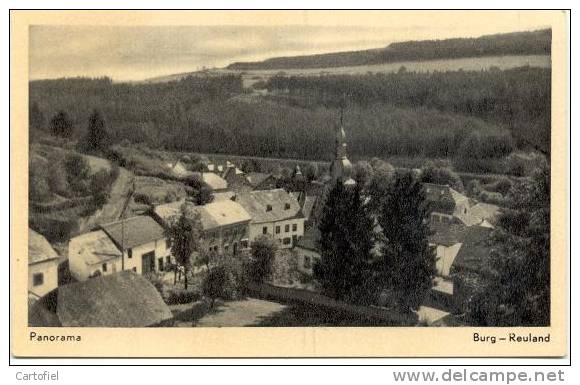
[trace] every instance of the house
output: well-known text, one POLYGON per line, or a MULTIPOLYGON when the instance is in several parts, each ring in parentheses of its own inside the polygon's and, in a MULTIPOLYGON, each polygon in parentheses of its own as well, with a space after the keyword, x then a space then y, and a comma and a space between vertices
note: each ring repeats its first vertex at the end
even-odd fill
POLYGON ((246 180, 253 190, 267 190, 276 188, 276 178, 271 174, 255 172, 251 172, 246 175, 246 180))
POLYGON ((498 206, 490 204, 478 202, 460 193, 448 186, 429 183, 424 183, 424 189, 432 223, 461 223, 467 226, 481 225, 492 226, 495 218, 500 210, 498 206))
POLYGON ((194 175, 198 175, 203 182, 207 184, 214 192, 224 192, 228 190, 228 182, 224 179, 215 173, 211 172, 203 172, 201 173, 194 173, 194 175))
POLYGON ((106 233, 102 230, 97 230, 74 237, 69 242, 68 254, 69 256, 69 267, 72 277, 79 281, 83 281, 91 277, 112 274, 117 272, 123 270, 121 258, 122 254, 120 250, 106 233))
POLYGON ((28 289, 29 295, 35 298, 41 297, 58 286, 58 264, 59 256, 46 239, 41 235, 29 228, 28 233, 28 289))
POLYGON ((149 216, 136 216, 130 218, 107 224, 101 225, 101 229, 105 232, 122 253, 121 260, 121 270, 132 270, 139 274, 145 274, 162 271, 171 261, 170 251, 167 245, 164 228, 157 223, 154 219, 149 216))
POLYGON ((465 310, 465 306, 469 301, 473 294, 483 283, 488 277, 493 276, 492 257, 491 234, 493 230, 491 228, 480 226, 474 226, 468 228, 463 238, 461 247, 457 254, 450 270, 450 275, 452 279, 454 288, 453 293, 454 301, 458 309, 465 310))
POLYGON ((222 178, 226 180, 230 189, 237 192, 248 191, 252 190, 252 186, 248 181, 244 172, 228 161, 221 175, 222 178))
POLYGON ((205 205, 195 206, 188 202, 180 201, 162 205, 156 206, 154 210, 154 214, 159 222, 166 226, 170 226, 181 214, 184 208, 186 215, 192 215, 199 214, 199 218, 203 232, 201 248, 215 255, 236 255, 241 251, 249 247, 249 240, 248 236, 251 217, 241 205, 231 200, 220 200, 205 205))
POLYGON ((262 190, 240 193, 235 197, 235 201, 239 203, 249 214, 251 218, 249 236, 251 242, 262 235, 270 235, 279 241, 282 248, 291 248, 304 233, 304 219, 302 215, 300 205, 294 196, 282 189, 274 189, 272 190, 262 190))
POLYGON ((313 217, 314 208, 317 202, 318 197, 315 195, 310 195, 303 191, 291 192, 292 196, 299 202, 301 209, 302 215, 305 220, 305 226, 308 226, 312 224, 314 218, 313 217))
POLYGON ((85 281, 61 286, 50 292, 32 305, 29 310, 29 326, 42 327, 141 327, 164 326, 170 325, 173 317, 170 310, 155 287, 145 278, 131 271, 123 271, 115 274, 93 278, 85 281))
POLYGON ((316 261, 320 259, 320 253, 318 245, 318 242, 320 238, 320 233, 317 227, 313 226, 305 230, 304 234, 297 242, 294 249, 296 252, 297 258, 298 270, 308 275, 313 275, 313 267, 316 261))
POLYGON ((173 178, 184 179, 190 177, 193 173, 189 170, 185 164, 179 160, 177 160, 179 161, 166 163, 165 166, 168 171, 173 178))
POLYGON ((435 249, 436 255, 436 267, 437 275, 444 277, 449 277, 451 267, 462 245, 463 239, 468 228, 468 227, 461 223, 439 224, 431 224, 430 228, 433 233, 428 237, 429 245, 435 249))

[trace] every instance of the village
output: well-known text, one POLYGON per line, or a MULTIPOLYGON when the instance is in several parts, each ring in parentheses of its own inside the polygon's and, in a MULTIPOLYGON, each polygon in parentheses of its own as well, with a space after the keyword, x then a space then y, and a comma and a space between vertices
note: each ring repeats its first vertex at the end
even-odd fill
MULTIPOLYGON (((373 301, 362 303, 329 296, 317 282, 315 268, 321 258, 321 225, 329 196, 338 184, 347 191, 356 189, 363 182, 347 155, 347 137, 341 120, 334 132, 334 157, 326 172, 307 176, 297 163, 289 176, 282 176, 264 172, 246 172, 233 161, 218 162, 205 161, 192 172, 188 157, 167 162, 165 171, 174 177, 174 181, 195 179, 201 185, 196 198, 175 196, 162 203, 140 198, 133 178, 114 216, 92 223, 64 243, 57 252, 43 235, 29 228, 28 294, 30 326, 99 326, 103 327, 198 326, 348 326, 371 325, 398 326, 456 326, 466 324, 462 317, 477 285, 465 285, 469 280, 479 282, 490 274, 490 237, 501 207, 466 196, 448 184, 421 183, 428 213, 428 245, 435 262, 431 283, 415 308, 404 311, 394 306, 388 291, 380 292, 373 301)), ((422 169, 412 169, 408 173, 421 181, 422 169)), ((379 253, 382 246, 376 237, 372 253, 379 253)), ((362 202, 372 203, 372 196, 362 196, 362 202)), ((375 218, 373 227, 380 233, 380 222, 375 218)))

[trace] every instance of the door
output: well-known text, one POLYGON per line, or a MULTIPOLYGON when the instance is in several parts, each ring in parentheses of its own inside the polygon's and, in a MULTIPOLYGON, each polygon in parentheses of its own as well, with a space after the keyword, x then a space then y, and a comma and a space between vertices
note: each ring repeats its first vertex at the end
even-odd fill
POLYGON ((142 274, 144 275, 155 271, 155 253, 156 252, 152 251, 142 255, 142 274))

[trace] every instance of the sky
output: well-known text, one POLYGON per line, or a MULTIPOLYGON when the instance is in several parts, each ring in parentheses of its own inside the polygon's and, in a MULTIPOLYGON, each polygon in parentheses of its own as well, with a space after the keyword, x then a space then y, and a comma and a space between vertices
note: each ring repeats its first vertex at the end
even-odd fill
POLYGON ((141 80, 153 77, 200 70, 204 68, 223 67, 233 62, 261 60, 272 57, 334 52, 385 47, 391 42, 424 39, 460 37, 475 37, 488 34, 540 29, 546 26, 520 21, 516 23, 505 23, 501 25, 490 23, 463 23, 447 24, 434 22, 427 27, 423 25, 318 25, 204 25, 190 26, 48 25, 32 25, 29 31, 29 61, 30 79, 38 79, 81 76, 97 77, 108 76, 117 81, 141 80))

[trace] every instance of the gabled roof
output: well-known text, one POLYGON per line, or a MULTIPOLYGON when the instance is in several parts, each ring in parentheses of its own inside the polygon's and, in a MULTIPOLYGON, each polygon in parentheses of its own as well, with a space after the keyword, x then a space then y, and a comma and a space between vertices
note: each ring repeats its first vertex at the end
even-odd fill
POLYGON ((187 208, 186 213, 191 212, 195 212, 199 213, 201 223, 203 230, 210 230, 217 227, 250 221, 251 217, 241 205, 229 199, 224 199, 200 206, 196 206, 191 203, 183 201, 179 201, 156 206, 154 212, 168 225, 181 214, 181 207, 185 204, 187 208))
POLYGON ((207 230, 222 226, 245 222, 251 220, 251 218, 247 211, 239 204, 230 200, 222 200, 224 201, 214 202, 201 206, 194 207, 200 214, 203 229, 207 230))
POLYGON ((485 203, 480 202, 471 207, 470 212, 473 218, 474 222, 479 223, 486 221, 493 224, 496 218, 500 211, 500 207, 496 205, 485 203))
POLYGON ((236 196, 236 201, 248 212, 252 219, 252 223, 273 222, 297 217, 301 215, 300 210, 300 206, 296 198, 283 189, 273 189, 271 190, 259 190, 241 193, 236 196))
POLYGON ((34 304, 29 316, 29 325, 34 326, 96 327, 145 327, 157 325, 172 318, 172 313, 164 302, 156 288, 144 277, 129 271, 125 271, 118 273, 94 278, 84 281, 61 286, 48 294, 34 304), (42 323, 51 323, 48 326, 42 323))
POLYGON ((429 183, 423 183, 425 197, 430 209, 447 214, 451 215, 454 211, 456 203, 456 199, 460 194, 451 188, 449 186, 429 183))
POLYGON ((171 162, 166 164, 167 169, 168 167, 169 172, 173 174, 175 176, 180 178, 184 178, 189 176, 193 174, 192 172, 188 170, 186 166, 180 161, 176 161, 178 162, 171 162))
POLYGON ((32 264, 39 263, 51 260, 58 259, 59 256, 49 243, 44 237, 33 230, 29 228, 28 231, 28 265, 32 264))
POLYGON ((75 242, 79 244, 79 253, 87 265, 99 264, 109 260, 121 257, 122 255, 120 250, 103 230, 98 230, 77 236, 71 239, 71 242, 75 242))
POLYGON ((265 181, 273 177, 271 174, 255 172, 251 172, 246 175, 246 178, 249 183, 253 188, 257 187, 265 181))
POLYGON ((428 238, 430 243, 437 244, 435 245, 451 246, 455 244, 463 242, 463 238, 464 238, 467 231, 467 226, 462 223, 453 223, 435 224, 433 223, 429 226, 432 233, 428 238))
POLYGON ((468 228, 463 239, 462 245, 453 263, 452 271, 464 270, 481 273, 487 273, 491 271, 491 254, 490 235, 493 230, 489 228, 480 226, 473 226, 468 228))
POLYGON ((154 219, 148 216, 136 216, 124 220, 101 225, 101 227, 120 249, 122 247, 125 249, 131 248, 165 238, 164 230, 154 219))
POLYGON ((222 178, 218 175, 212 172, 203 172, 205 173, 201 173, 202 180, 210 187, 214 190, 224 190, 228 188, 228 184, 227 181, 222 178))

